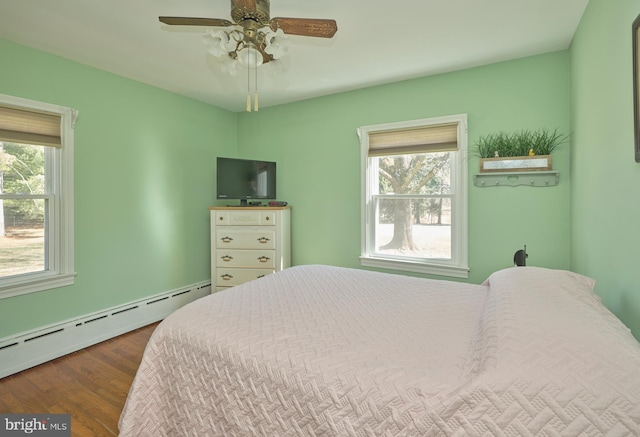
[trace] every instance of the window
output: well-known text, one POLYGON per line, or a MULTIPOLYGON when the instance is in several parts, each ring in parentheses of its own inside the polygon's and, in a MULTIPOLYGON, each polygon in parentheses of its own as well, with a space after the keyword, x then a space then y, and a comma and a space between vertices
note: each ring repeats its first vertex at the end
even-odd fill
POLYGON ((466 115, 451 116, 361 127, 357 130, 360 137, 362 162, 362 237, 361 264, 367 266, 457 277, 468 278, 467 255, 467 130, 466 115))
POLYGON ((8 297, 73 284, 74 278, 73 239, 73 126, 78 112, 69 108, 28 100, 0 94, 0 298, 8 297))

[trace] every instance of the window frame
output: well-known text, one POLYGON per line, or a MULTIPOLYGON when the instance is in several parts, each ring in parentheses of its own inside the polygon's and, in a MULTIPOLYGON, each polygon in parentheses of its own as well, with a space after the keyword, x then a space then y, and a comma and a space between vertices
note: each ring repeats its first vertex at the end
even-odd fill
MULTIPOLYGON (((0 104, 26 110, 56 114, 61 117, 61 147, 45 147, 45 175, 51 187, 50 191, 39 197, 45 198, 48 203, 46 214, 47 237, 45 243, 47 265, 46 270, 15 275, 0 278, 0 299, 71 285, 75 281, 74 258, 73 154, 74 144, 74 129, 78 114, 77 110, 62 106, 6 95, 0 93, 0 104)), ((1 195, 6 198, 13 195, 1 195)))
POLYGON ((455 115, 373 125, 363 126, 357 129, 360 140, 361 158, 361 254, 360 258, 362 266, 429 274, 461 278, 468 278, 469 271, 468 262, 468 216, 467 212, 468 196, 468 162, 467 113, 455 115), (457 151, 455 151, 451 169, 452 175, 451 200, 452 215, 451 232, 451 260, 393 256, 386 256, 375 253, 375 232, 376 212, 373 197, 378 194, 376 169, 371 164, 369 153, 369 135, 377 132, 426 127, 457 123, 457 151))

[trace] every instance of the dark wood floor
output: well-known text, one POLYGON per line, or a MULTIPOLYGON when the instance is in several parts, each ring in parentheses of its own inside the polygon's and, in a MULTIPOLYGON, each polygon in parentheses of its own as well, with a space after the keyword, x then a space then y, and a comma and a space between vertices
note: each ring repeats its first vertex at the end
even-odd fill
POLYGON ((157 325, 156 323, 19 373, 0 380, 0 413, 39 414, 72 414, 71 430, 74 437, 83 437, 118 436, 117 424, 131 384, 140 363, 142 354, 150 336, 157 325))

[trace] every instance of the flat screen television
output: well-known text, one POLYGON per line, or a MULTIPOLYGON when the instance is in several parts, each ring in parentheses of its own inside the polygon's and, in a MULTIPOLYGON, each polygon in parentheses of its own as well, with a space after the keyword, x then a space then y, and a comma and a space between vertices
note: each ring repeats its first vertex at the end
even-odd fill
POLYGON ((248 200, 255 199, 276 199, 276 162, 242 159, 218 157, 217 162, 217 199, 240 199, 240 206, 246 206, 248 200))

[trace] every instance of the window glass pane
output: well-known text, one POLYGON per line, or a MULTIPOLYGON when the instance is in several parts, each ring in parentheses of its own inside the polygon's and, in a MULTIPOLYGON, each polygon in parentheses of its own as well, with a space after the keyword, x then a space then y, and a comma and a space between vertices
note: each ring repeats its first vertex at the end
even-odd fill
POLYGON ((466 113, 449 116, 365 126, 357 130, 361 139, 362 173, 362 221, 361 262, 363 266, 433 274, 464 278, 468 278, 467 251, 467 186, 468 168, 466 122, 466 113), (402 143, 410 137, 405 134, 424 130, 429 132, 445 127, 453 133, 443 146, 439 141, 436 147, 430 147, 435 143, 425 140, 402 143))
POLYGON ((451 199, 447 197, 404 198, 398 199, 382 198, 376 197, 377 203, 377 213, 375 229, 375 253, 384 255, 416 258, 451 259, 451 199))
POLYGON ((0 218, 0 278, 25 273, 41 271, 46 270, 45 241, 45 221, 44 217, 45 199, 22 199, 18 200, 12 199, 0 199, 0 204, 4 213, 0 218))
POLYGON ((0 142, 0 299, 74 284, 73 227, 68 225, 73 222, 73 125, 78 113, 74 109, 0 94, 0 107, 11 107, 12 111, 0 111, 0 124, 29 126, 28 135, 24 136, 5 131, 0 142), (51 130, 33 129, 32 120, 40 119, 43 113, 50 122, 51 130))
POLYGON ((44 167, 45 159, 45 146, 40 146, 19 144, 4 142, 0 142, 0 194, 28 194, 32 195, 45 194, 45 171, 44 167))
POLYGON ((451 165, 453 152, 437 152, 435 153, 396 155, 369 158, 377 162, 378 174, 379 194, 449 194, 451 190, 451 165))

